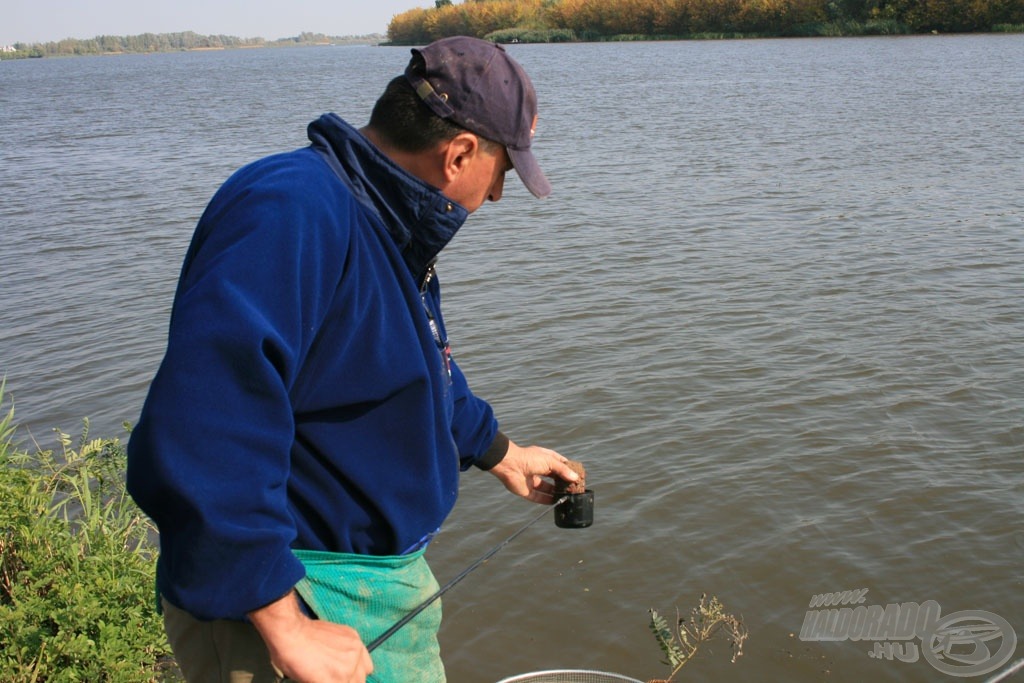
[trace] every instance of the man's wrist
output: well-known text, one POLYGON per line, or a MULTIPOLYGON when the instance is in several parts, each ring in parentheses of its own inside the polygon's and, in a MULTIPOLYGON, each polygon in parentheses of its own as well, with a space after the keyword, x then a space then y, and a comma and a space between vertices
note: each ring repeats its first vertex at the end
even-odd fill
POLYGON ((280 630, 293 628, 297 621, 305 618, 300 606, 296 593, 293 589, 277 600, 262 607, 252 611, 247 614, 250 621, 266 640, 268 635, 280 630))

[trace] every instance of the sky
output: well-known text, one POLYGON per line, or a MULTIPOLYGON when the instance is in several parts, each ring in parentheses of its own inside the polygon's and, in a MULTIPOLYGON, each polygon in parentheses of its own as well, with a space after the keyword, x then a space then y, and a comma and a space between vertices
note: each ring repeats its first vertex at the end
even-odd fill
POLYGON ((269 40, 294 36, 306 31, 338 36, 384 33, 392 16, 417 7, 434 7, 434 0, 1 0, 0 5, 0 45, 57 41, 64 38, 92 38, 98 35, 134 35, 142 33, 168 33, 190 31, 205 35, 220 34, 245 38, 262 37, 269 40))

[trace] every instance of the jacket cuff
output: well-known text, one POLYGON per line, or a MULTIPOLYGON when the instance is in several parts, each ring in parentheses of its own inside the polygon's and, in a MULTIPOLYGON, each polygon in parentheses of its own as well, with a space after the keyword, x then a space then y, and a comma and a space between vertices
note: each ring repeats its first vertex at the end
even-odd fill
POLYGON ((481 470, 489 470, 502 461, 508 451, 510 439, 499 430, 496 434, 494 439, 485 453, 473 464, 481 470))

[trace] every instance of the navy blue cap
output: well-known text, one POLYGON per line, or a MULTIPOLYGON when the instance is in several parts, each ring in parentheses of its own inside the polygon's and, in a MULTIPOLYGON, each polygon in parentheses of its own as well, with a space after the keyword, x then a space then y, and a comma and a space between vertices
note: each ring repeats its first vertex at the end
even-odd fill
POLYGON ((480 39, 463 36, 456 36, 435 41, 425 47, 412 50, 413 56, 405 72, 406 77, 424 102, 440 117, 448 119, 470 131, 504 146, 519 177, 532 194, 542 198, 550 194, 551 187, 530 150, 537 119, 537 98, 532 83, 522 67, 509 56, 502 46, 480 39))

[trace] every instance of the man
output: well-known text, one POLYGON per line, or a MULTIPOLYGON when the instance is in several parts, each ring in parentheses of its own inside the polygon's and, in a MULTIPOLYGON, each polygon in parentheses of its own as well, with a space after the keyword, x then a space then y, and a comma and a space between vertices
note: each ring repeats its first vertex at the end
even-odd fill
POLYGON ((358 131, 333 114, 309 124, 310 147, 257 161, 234 174, 214 196, 197 226, 176 290, 166 353, 129 444, 128 488, 161 530, 158 584, 167 632, 179 664, 190 681, 365 681, 413 681, 444 681, 435 635, 440 612, 425 611, 370 655, 364 645, 435 591, 437 584, 422 558, 423 549, 454 505, 460 472, 474 466, 491 472, 512 492, 539 503, 552 503, 552 478, 578 480, 562 455, 542 447, 520 447, 501 433, 489 405, 473 395, 449 350, 433 263, 469 213, 502 196, 505 173, 514 168, 533 195, 545 197, 551 189, 530 151, 537 115, 536 95, 526 74, 499 45, 459 36, 415 50, 406 72, 391 82, 375 107, 368 126, 358 131))

